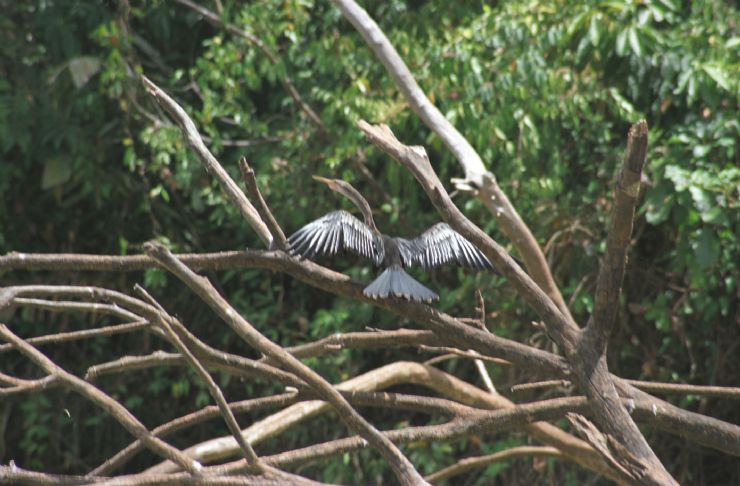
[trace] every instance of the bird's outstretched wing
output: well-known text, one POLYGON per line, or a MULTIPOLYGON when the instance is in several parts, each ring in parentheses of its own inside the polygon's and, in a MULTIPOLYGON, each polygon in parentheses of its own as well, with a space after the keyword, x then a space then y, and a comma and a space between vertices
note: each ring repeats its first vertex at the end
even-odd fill
POLYGON ((373 240, 373 232, 367 225, 344 210, 339 210, 327 214, 301 228, 288 238, 289 251, 293 255, 297 254, 308 258, 318 255, 333 255, 342 250, 348 250, 370 259, 374 259, 373 240))
POLYGON ((415 261, 419 262, 426 270, 450 262, 466 268, 495 270, 492 264, 479 249, 464 237, 455 231, 447 223, 438 223, 411 241, 416 253, 415 261))

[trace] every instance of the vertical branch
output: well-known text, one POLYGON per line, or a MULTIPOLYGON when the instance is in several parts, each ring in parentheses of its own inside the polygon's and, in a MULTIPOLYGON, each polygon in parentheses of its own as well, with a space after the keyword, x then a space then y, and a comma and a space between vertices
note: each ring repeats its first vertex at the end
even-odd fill
POLYGON ((265 222, 273 238, 273 245, 280 249, 286 249, 286 237, 263 198, 256 181, 255 172, 247 162, 246 157, 242 156, 239 161, 239 166, 249 198, 256 204, 256 208, 263 221, 265 222))
POLYGON ((609 337, 613 329, 618 308, 618 301, 622 283, 632 229, 635 209, 639 193, 642 170, 645 161, 648 142, 648 128, 646 120, 639 120, 629 131, 626 151, 620 178, 615 189, 615 198, 611 225, 607 239, 606 252, 598 275, 593 315, 584 332, 584 338, 602 355, 605 351, 609 337))

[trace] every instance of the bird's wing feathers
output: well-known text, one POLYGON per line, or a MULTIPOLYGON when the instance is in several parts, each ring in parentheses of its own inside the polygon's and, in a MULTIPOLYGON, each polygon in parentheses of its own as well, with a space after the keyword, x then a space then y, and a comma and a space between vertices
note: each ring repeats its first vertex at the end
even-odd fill
POLYGON ((327 214, 301 228, 288 238, 290 252, 309 258, 318 255, 333 255, 342 250, 348 250, 370 259, 373 259, 373 232, 367 225, 342 209, 327 214))
POLYGON ((483 253, 473 244, 445 223, 438 223, 417 237, 411 242, 416 248, 416 260, 426 269, 433 268, 446 263, 451 262, 467 268, 492 270, 493 266, 483 253))

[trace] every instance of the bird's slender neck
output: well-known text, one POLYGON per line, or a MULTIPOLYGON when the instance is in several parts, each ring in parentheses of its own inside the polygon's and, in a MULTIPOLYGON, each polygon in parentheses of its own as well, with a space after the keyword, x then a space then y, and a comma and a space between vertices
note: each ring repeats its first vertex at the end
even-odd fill
POLYGON ((341 194, 345 196, 349 199, 359 208, 363 215, 365 224, 367 224, 376 234, 380 233, 375 224, 374 221, 371 208, 367 201, 355 188, 348 184, 342 188, 341 194))

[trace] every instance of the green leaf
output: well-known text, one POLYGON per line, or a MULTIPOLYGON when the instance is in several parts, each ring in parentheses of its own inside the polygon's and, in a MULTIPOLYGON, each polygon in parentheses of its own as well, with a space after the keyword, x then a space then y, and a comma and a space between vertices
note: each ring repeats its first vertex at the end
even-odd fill
POLYGON ((69 61, 68 66, 73 82, 78 89, 85 85, 89 80, 93 76, 100 70, 101 64, 100 60, 98 58, 90 56, 85 56, 73 59, 69 61))
POLYGON ((53 158, 47 160, 44 165, 44 169, 42 174, 41 185, 42 189, 46 190, 64 183, 70 179, 72 172, 71 164, 67 159, 59 158, 53 158))
POLYGON ((600 39, 601 32, 600 31, 600 24, 598 16, 595 15, 591 17, 591 20, 588 33, 589 39, 594 47, 598 46, 600 39))
POLYGON ((616 52, 619 56, 623 56, 626 54, 627 46, 627 40, 629 29, 625 29, 620 31, 616 38, 616 42, 615 49, 616 47, 616 52))
POLYGON ((633 27, 629 29, 628 37, 630 45, 634 54, 642 58, 643 50, 640 37, 636 28, 633 27))
POLYGON ((697 263, 702 270, 705 270, 713 266, 717 261, 720 251, 720 245, 712 229, 704 228, 699 231, 699 235, 692 244, 697 263))
POLYGON ((714 64, 709 65, 703 65, 702 68, 717 84, 721 88, 728 91, 731 89, 731 83, 730 76, 721 66, 714 64))

